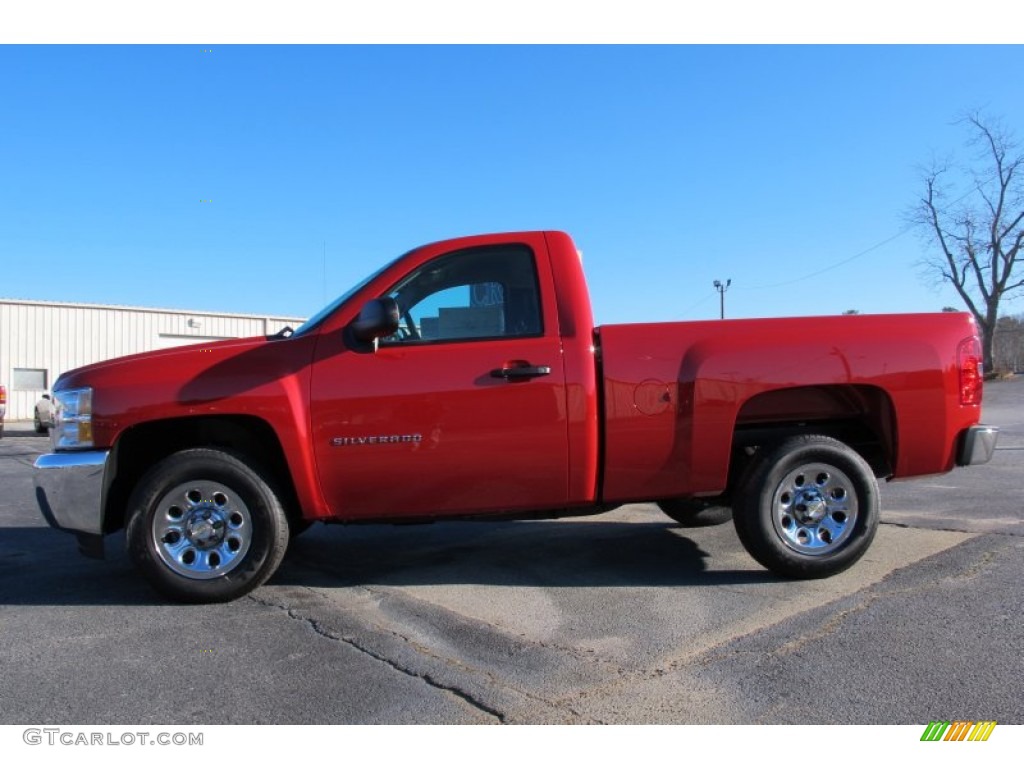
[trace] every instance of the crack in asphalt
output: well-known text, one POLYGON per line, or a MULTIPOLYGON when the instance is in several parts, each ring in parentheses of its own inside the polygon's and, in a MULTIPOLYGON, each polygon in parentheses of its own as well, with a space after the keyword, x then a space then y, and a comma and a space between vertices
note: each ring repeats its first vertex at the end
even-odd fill
MULTIPOLYGON (((522 636, 510 636, 507 630, 497 625, 464 615, 404 592, 398 593, 363 585, 360 590, 381 601, 389 600, 425 607, 428 613, 445 613, 464 623, 471 624, 475 630, 490 631, 521 645, 571 655, 580 661, 590 662, 597 661, 611 670, 612 674, 622 674, 622 668, 616 663, 606 659, 591 659, 589 655, 574 648, 538 641, 522 636)), ((399 639, 423 655, 434 659, 443 664, 460 668, 470 673, 482 676, 493 686, 513 693, 518 696, 557 711, 565 711, 574 718, 589 724, 605 724, 603 721, 587 716, 561 698, 552 700, 511 684, 506 680, 485 669, 472 668, 459 659, 440 656, 430 648, 393 629, 377 624, 376 629, 399 639)), ((306 587, 308 591, 317 594, 314 589, 306 587)))
MULTIPOLYGON (((426 606, 431 612, 442 612, 455 616, 458 620, 500 635, 522 645, 572 656, 578 661, 597 663, 608 668, 611 674, 620 676, 626 673, 617 662, 601 657, 594 652, 584 652, 576 648, 532 639, 522 635, 512 636, 503 627, 478 619, 468 617, 406 593, 402 593, 398 600, 426 606)), ((438 659, 442 662, 460 667, 484 676, 491 684, 558 711, 563 710, 578 720, 591 724, 604 725, 603 721, 584 714, 569 702, 575 695, 550 699, 511 685, 487 670, 469 668, 458 659, 440 658, 437 654, 406 636, 393 630, 379 627, 380 631, 385 631, 401 639, 425 655, 438 659)), ((396 599, 396 595, 389 591, 363 586, 362 590, 381 600, 396 599)))
MULTIPOLYGON (((512 634, 511 629, 477 617, 471 617, 402 591, 401 596, 402 601, 424 606, 431 612, 444 612, 455 617, 461 621, 500 635, 519 645, 555 652, 570 656, 578 661, 590 664, 598 664, 607 668, 610 673, 615 674, 621 672, 620 664, 615 660, 604 656, 597 651, 532 638, 522 633, 512 634)), ((367 586, 360 588, 373 596, 383 599, 395 599, 395 593, 367 586)))
MULTIPOLYGON (((616 674, 619 670, 618 661, 604 656, 598 651, 531 638, 522 633, 514 633, 511 628, 456 612, 407 592, 401 592, 400 600, 426 607, 428 611, 434 613, 442 611, 457 618, 460 622, 466 622, 500 635, 520 645, 569 655, 579 661, 591 664, 598 664, 608 669, 609 673, 616 674)), ((396 599, 396 593, 386 589, 377 589, 368 585, 359 585, 351 584, 349 588, 357 588, 369 595, 381 599, 396 599)), ((327 564, 307 560, 302 563, 301 567, 336 575, 336 570, 327 564)), ((379 630, 388 632, 415 646, 409 638, 393 630, 379 626, 379 630)), ((532 696, 546 704, 551 704, 547 700, 532 696)), ((517 691, 527 697, 533 695, 523 691, 517 691)), ((492 678, 486 671, 478 670, 492 678)), ((428 655, 437 656, 423 649, 428 655)), ((580 713, 572 712, 575 716, 580 713)))
POLYGON ((919 524, 891 521, 880 521, 880 525, 885 525, 903 529, 924 530, 981 535, 1010 536, 1008 537, 1024 537, 1024 530, 1017 532, 1008 529, 994 530, 984 530, 948 527, 932 526, 927 526, 919 524))
POLYGON ((968 580, 976 578, 986 566, 992 563, 996 557, 992 551, 986 551, 981 554, 981 556, 975 564, 965 569, 959 573, 953 574, 947 579, 952 580, 968 580))
POLYGON ((316 634, 334 642, 340 642, 406 676, 422 681, 431 687, 457 697, 476 709, 492 717, 501 724, 506 724, 506 716, 501 712, 477 699, 473 695, 454 686, 444 684, 428 673, 422 673, 409 669, 390 659, 360 644, 354 638, 332 632, 315 619, 303 616, 290 607, 266 600, 251 594, 246 597, 258 604, 285 612, 288 618, 307 625, 316 634))

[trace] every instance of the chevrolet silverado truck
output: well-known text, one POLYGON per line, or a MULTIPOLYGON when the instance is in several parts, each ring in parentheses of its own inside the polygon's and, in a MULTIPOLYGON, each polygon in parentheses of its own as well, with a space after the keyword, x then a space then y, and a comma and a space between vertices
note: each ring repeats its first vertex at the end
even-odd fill
POLYGON ((971 316, 957 313, 631 324, 595 327, 579 254, 569 236, 560 232, 528 232, 470 237, 422 246, 388 264, 292 332, 144 353, 65 372, 56 383, 52 451, 35 462, 36 497, 51 526, 76 533, 82 553, 102 557, 104 536, 125 527, 127 551, 139 571, 166 597, 191 603, 237 599, 268 579, 283 559, 289 540, 314 522, 423 522, 444 518, 541 518, 600 512, 630 502, 654 502, 684 526, 731 513, 739 540, 759 563, 783 577, 816 578, 840 572, 864 555, 879 525, 878 480, 940 473, 991 459, 999 430, 979 424, 983 379, 979 339, 971 316))

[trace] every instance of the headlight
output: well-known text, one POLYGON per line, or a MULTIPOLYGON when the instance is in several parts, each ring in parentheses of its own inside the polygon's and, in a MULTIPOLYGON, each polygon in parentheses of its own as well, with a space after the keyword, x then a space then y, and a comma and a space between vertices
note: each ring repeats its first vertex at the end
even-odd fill
POLYGON ((78 389, 58 391, 53 392, 56 407, 54 415, 54 425, 51 437, 55 449, 75 449, 93 447, 92 418, 92 388, 86 387, 78 389))

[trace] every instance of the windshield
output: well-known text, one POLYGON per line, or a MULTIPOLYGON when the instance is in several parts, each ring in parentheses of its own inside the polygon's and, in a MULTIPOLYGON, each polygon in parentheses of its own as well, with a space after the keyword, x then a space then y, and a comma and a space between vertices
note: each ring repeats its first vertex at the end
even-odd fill
POLYGON ((312 330, 349 300, 352 296, 360 291, 367 285, 374 280, 404 256, 400 256, 387 264, 369 276, 347 291, 334 301, 322 309, 298 328, 292 336, 294 338, 302 335, 312 330))

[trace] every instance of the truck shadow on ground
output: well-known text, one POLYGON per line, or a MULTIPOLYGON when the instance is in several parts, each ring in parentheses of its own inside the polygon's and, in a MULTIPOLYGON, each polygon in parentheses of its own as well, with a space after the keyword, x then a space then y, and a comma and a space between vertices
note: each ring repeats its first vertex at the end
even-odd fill
POLYGON ((124 551, 123 533, 107 538, 108 559, 103 561, 87 559, 78 553, 74 536, 46 527, 0 527, 0 607, 22 605, 77 606, 135 606, 158 605, 164 602, 135 572, 124 551))
MULTIPOLYGON (((539 522, 512 522, 444 523, 427 526, 316 526, 293 542, 285 561, 269 583, 276 585, 340 588, 364 585, 409 586, 460 584, 465 585, 535 587, 687 587, 773 583, 781 580, 764 570, 706 570, 709 555, 672 523, 588 522, 583 524, 539 522)), ((106 605, 149 606, 167 603, 137 575, 125 554, 123 532, 106 538, 107 560, 90 560, 78 554, 73 537, 42 527, 17 527, 0 529, 0 605, 106 605)))
POLYGON ((325 587, 339 587, 363 585, 416 586, 455 584, 532 587, 631 587, 698 586, 779 582, 779 578, 760 570, 708 570, 707 561, 711 556, 674 523, 590 522, 583 523, 561 522, 490 522, 444 523, 428 526, 317 526, 293 542, 287 559, 271 583, 325 587))

